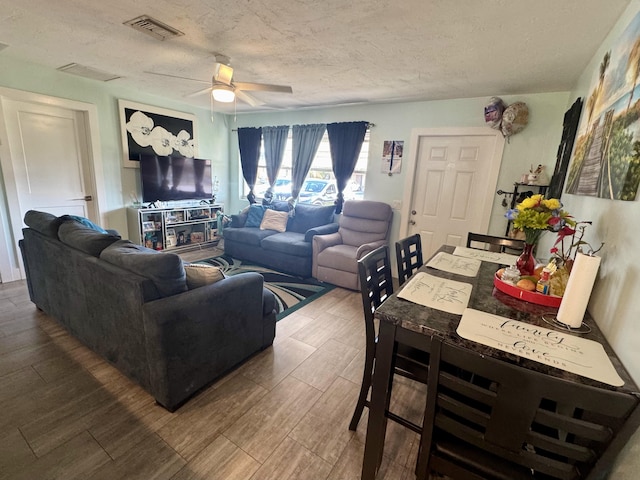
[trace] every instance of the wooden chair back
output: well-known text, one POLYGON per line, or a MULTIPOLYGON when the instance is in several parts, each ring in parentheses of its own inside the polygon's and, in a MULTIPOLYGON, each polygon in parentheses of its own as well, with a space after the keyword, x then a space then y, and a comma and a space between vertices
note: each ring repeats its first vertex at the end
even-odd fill
MULTIPOLYGON (((366 351, 362 385, 358 401, 349 428, 355 431, 362 414, 363 408, 369 406, 368 393, 371 386, 377 346, 377 333, 374 321, 374 314, 376 310, 393 292, 393 287, 388 246, 382 246, 368 254, 358 261, 358 267, 362 301, 364 310, 366 334, 366 351)), ((429 356, 427 352, 415 349, 400 343, 395 346, 393 375, 400 375, 421 383, 427 383, 429 356)), ((417 433, 421 432, 423 426, 388 410, 388 403, 385 412, 385 416, 397 423, 417 433)))
POLYGON ((418 467, 418 478, 426 478, 429 470, 456 478, 491 478, 509 480, 542 478, 549 479, 585 479, 595 463, 612 441, 637 403, 634 397, 618 392, 570 382, 478 354, 470 350, 432 339, 426 411, 418 467))
POLYGON ((468 234, 466 247, 504 253, 508 249, 507 253, 521 253, 523 252, 525 241, 506 237, 500 237, 482 234, 473 233, 469 232, 468 234))
POLYGON ((392 280, 388 246, 384 245, 374 250, 358 261, 358 269, 361 295, 365 318, 367 348, 373 350, 376 337, 374 322, 374 315, 375 311, 389 296, 393 294, 393 285, 392 280))
POLYGON ((403 285, 406 280, 418 269, 424 264, 422 252, 421 239, 419 234, 416 234, 400 240, 395 243, 397 266, 399 285, 403 285))

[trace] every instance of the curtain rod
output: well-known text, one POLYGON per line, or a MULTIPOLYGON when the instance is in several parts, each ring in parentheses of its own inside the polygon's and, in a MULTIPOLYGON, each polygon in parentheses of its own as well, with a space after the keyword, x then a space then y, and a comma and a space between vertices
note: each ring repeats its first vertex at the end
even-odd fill
MULTIPOLYGON (((373 123, 368 123, 367 130, 369 130, 371 128, 377 126, 373 123)), ((237 128, 235 129, 230 130, 233 132, 237 132, 238 130, 237 128)), ((255 127, 249 127, 252 128, 257 128, 255 127)))

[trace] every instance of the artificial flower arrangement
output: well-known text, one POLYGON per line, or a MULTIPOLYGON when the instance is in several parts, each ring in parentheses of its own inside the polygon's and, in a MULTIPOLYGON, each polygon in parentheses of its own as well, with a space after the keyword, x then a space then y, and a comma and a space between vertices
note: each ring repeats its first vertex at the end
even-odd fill
POLYGON ((536 244, 543 232, 548 231, 561 232, 565 229, 575 227, 576 223, 568 212, 563 210, 561 202, 556 198, 547 199, 541 194, 537 194, 527 198, 506 213, 506 217, 513 222, 513 228, 524 231, 525 237, 525 242, 529 244, 536 244))
POLYGON ((557 296, 563 296, 566 288, 567 284, 577 253, 582 253, 592 256, 601 250, 605 243, 601 243, 600 247, 594 250, 592 246, 587 242, 583 240, 587 226, 591 225, 592 221, 580 221, 571 226, 566 225, 558 231, 558 236, 554 245, 550 250, 553 257, 550 263, 551 269, 553 273, 550 278, 550 293, 557 296), (570 238, 569 246, 565 246, 565 239, 570 238))
POLYGON ((514 228, 524 232, 526 244, 536 244, 543 232, 548 231, 553 231, 557 233, 557 239, 550 251, 553 256, 547 267, 552 271, 550 282, 552 295, 563 296, 573 263, 578 252, 593 255, 602 249, 603 242, 598 249, 594 250, 589 243, 583 240, 587 226, 593 223, 589 221, 575 221, 571 215, 563 209, 560 201, 554 198, 546 199, 541 193, 527 198, 517 205, 515 209, 507 211, 506 217, 513 222, 514 228), (566 239, 570 239, 569 245, 564 244, 566 239), (589 248, 583 252, 585 246, 589 248))

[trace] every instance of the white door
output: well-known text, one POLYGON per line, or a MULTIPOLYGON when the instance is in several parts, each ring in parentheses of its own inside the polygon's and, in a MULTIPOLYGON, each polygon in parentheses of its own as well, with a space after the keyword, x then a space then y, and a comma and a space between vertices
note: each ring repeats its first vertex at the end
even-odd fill
MULTIPOLYGON (((87 147, 87 139, 83 113, 59 107, 9 100, 3 100, 3 106, 12 164, 21 215, 31 209, 49 212, 55 215, 74 214, 96 219, 91 186, 87 147)), ((22 226, 21 217, 18 223, 22 226)))
POLYGON ((23 216, 28 209, 36 209, 59 215, 67 213, 85 216, 98 223, 102 223, 99 213, 104 190, 97 123, 97 110, 95 105, 15 90, 0 87, 0 163, 5 197, 0 200, 0 236, 4 241, 0 242, 0 282, 8 282, 25 278, 18 242, 22 237, 23 216))
POLYGON ((490 131, 483 135, 416 135, 413 140, 416 144, 413 149, 414 172, 410 208, 406 217, 408 221, 407 234, 420 233, 424 255, 427 259, 442 245, 465 245, 468 232, 487 233, 504 141, 500 136, 490 131))

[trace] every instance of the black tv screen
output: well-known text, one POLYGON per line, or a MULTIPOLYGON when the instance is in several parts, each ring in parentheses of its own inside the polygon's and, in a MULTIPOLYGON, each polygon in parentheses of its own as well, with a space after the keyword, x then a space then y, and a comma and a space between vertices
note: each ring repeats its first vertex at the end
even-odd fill
POLYGON ((143 202, 200 199, 210 199, 212 195, 212 176, 210 160, 172 156, 140 155, 140 171, 142 182, 142 192, 143 202))

